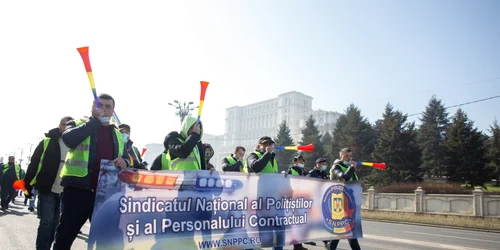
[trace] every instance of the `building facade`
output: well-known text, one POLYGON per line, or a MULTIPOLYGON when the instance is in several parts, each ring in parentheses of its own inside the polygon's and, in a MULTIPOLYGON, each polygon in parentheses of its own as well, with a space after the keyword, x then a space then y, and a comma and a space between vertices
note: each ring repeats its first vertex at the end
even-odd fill
MULTIPOLYGON (((289 126, 291 135, 296 145, 301 139, 301 129, 305 126, 305 122, 311 114, 314 117, 320 133, 331 132, 334 128, 340 113, 336 112, 312 109, 312 97, 296 91, 292 91, 279 95, 275 98, 243 106, 234 106, 226 109, 225 132, 223 135, 218 135, 204 134, 203 138, 203 142, 210 143, 213 148, 215 153, 210 162, 215 166, 217 170, 221 170, 222 166, 222 160, 233 152, 236 146, 242 146, 246 148, 247 155, 254 150, 259 138, 265 136, 276 137, 280 123, 285 120, 289 126)), ((144 158, 151 164, 155 157, 163 152, 163 145, 153 143, 146 146, 147 150, 144 158), (151 163, 148 161, 152 157, 151 163)))
POLYGON ((301 139, 301 129, 305 126, 305 122, 310 115, 314 117, 319 130, 322 134, 328 131, 332 131, 338 118, 341 113, 336 112, 312 109, 312 97, 296 91, 284 93, 275 98, 243 106, 235 106, 226 109, 225 132, 223 136, 218 138, 217 144, 212 144, 215 150, 216 159, 216 164, 212 163, 219 169, 223 158, 231 154, 236 146, 242 146, 246 148, 248 153, 253 151, 259 139, 263 136, 267 136, 276 137, 280 123, 285 120, 289 126, 291 135, 296 145, 301 139))

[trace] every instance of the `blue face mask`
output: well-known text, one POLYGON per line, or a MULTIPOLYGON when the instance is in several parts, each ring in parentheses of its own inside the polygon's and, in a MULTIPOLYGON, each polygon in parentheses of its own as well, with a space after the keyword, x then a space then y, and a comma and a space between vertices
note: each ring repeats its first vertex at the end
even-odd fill
POLYGON ((129 135, 125 133, 122 133, 124 142, 127 143, 129 139, 129 135))
POLYGON ((109 123, 110 119, 110 117, 103 117, 100 119, 101 123, 109 123))
POLYGON ((300 163, 298 165, 299 168, 304 168, 304 164, 300 163))
POLYGON ((321 168, 322 171, 324 171, 328 168, 327 167, 326 165, 322 165, 321 168))
POLYGON ((350 161, 344 161, 343 164, 348 167, 352 165, 351 164, 350 161))

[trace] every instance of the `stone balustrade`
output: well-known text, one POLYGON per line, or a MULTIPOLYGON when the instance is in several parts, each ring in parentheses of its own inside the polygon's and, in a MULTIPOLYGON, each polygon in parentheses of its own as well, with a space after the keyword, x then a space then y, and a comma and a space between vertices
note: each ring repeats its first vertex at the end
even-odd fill
POLYGON ((422 188, 418 187, 414 192, 409 194, 401 193, 376 193, 374 187, 370 187, 367 192, 363 193, 362 201, 361 205, 362 209, 370 210, 391 211, 410 212, 428 214, 440 214, 457 215, 487 217, 500 217, 500 195, 490 195, 480 188, 476 188, 471 195, 465 194, 426 194, 422 188))

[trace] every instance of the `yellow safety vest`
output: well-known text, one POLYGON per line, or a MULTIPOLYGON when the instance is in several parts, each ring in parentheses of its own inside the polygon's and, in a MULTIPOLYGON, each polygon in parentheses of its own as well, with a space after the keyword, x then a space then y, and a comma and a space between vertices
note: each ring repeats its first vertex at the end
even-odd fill
POLYGON ((137 160, 139 163, 139 156, 137 148, 134 146, 133 146, 130 148, 131 152, 128 152, 130 162, 130 166, 133 167, 134 165, 134 155, 138 156, 137 157, 136 161, 137 160))
MULTIPOLYGON (((278 173, 278 165, 276 159, 274 159, 273 162, 274 163, 272 166, 270 162, 267 163, 264 169, 260 172, 258 173, 278 173)), ((258 157, 259 159, 262 158, 262 154, 260 152, 256 151, 254 152, 258 157)))
MULTIPOLYGON (((169 152, 168 152, 165 160, 171 161, 170 162, 170 166, 167 168, 170 170, 200 170, 201 162, 200 154, 199 150, 197 146, 195 146, 187 158, 183 159, 178 157, 172 160, 170 160, 171 158, 169 152)), ((176 138, 182 143, 185 143, 183 142, 185 141, 180 138, 176 138)), ((162 170, 163 168, 163 157, 162 159, 162 170)))
MULTIPOLYGON (((240 172, 248 173, 248 170, 245 162, 242 162, 243 167, 240 167, 240 172)), ((226 156, 227 161, 232 165, 236 163, 236 162, 232 156, 228 156, 227 158, 226 156)))
MULTIPOLYGON (((356 173, 355 172, 348 181, 354 181, 358 180, 358 177, 356 173)), ((330 180, 333 180, 334 175, 333 172, 334 168, 333 166, 330 170, 330 180)), ((338 164, 336 165, 340 166, 341 170, 345 173, 346 172, 348 168, 343 166, 343 165, 338 164)))
MULTIPOLYGON (((14 164, 15 171, 17 179, 19 180, 20 178, 20 171, 21 169, 19 164, 14 164)), ((3 173, 5 174, 9 169, 9 163, 5 163, 4 166, 3 173)))
POLYGON ((30 183, 30 186, 34 186, 35 185, 37 181, 37 177, 42 168, 42 164, 47 147, 51 139, 49 138, 45 138, 43 142, 43 151, 41 156, 40 159, 38 166, 37 171, 35 175, 35 176, 30 183))
POLYGON ((170 156, 170 155, 166 153, 162 153, 161 156, 161 170, 170 170, 171 161, 170 156))
MULTIPOLYGON (((89 153, 91 138, 89 135, 87 138, 74 149, 70 149, 66 157, 65 163, 61 171, 60 176, 62 177, 66 176, 83 177, 87 176, 88 172, 88 164, 90 152, 89 153)), ((123 155, 124 149, 124 143, 123 136, 119 130, 115 128, 113 128, 117 138, 119 147, 118 151, 119 157, 123 155)), ((79 126, 85 123, 86 121, 82 119, 75 121, 76 126, 79 126)))

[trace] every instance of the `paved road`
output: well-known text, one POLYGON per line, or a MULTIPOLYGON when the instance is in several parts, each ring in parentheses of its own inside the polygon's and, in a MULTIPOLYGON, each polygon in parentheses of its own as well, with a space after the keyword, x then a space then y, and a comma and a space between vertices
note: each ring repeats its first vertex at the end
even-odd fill
MULTIPOLYGON (((500 249, 500 234, 472 231, 449 229, 430 227, 388 223, 368 221, 363 221, 363 225, 364 238, 359 240, 363 250, 399 250, 403 249, 408 250, 433 250, 437 249, 456 250, 463 250, 500 249)), ((13 205, 10 212, 0 211, 0 249, 5 250, 18 250, 35 249, 34 245, 38 223, 36 214, 30 213, 24 205, 13 205)), ((86 250, 86 242, 90 225, 86 224, 83 229, 83 235, 80 235, 73 245, 73 250, 86 250)), ((312 250, 324 249, 322 242, 318 242, 317 246, 304 245, 309 249, 312 250)), ((339 245, 339 250, 350 249, 346 240, 342 240, 339 245)), ((17 199, 17 204, 21 204, 21 199, 17 199)), ((290 246, 284 249, 292 249, 290 246)))

